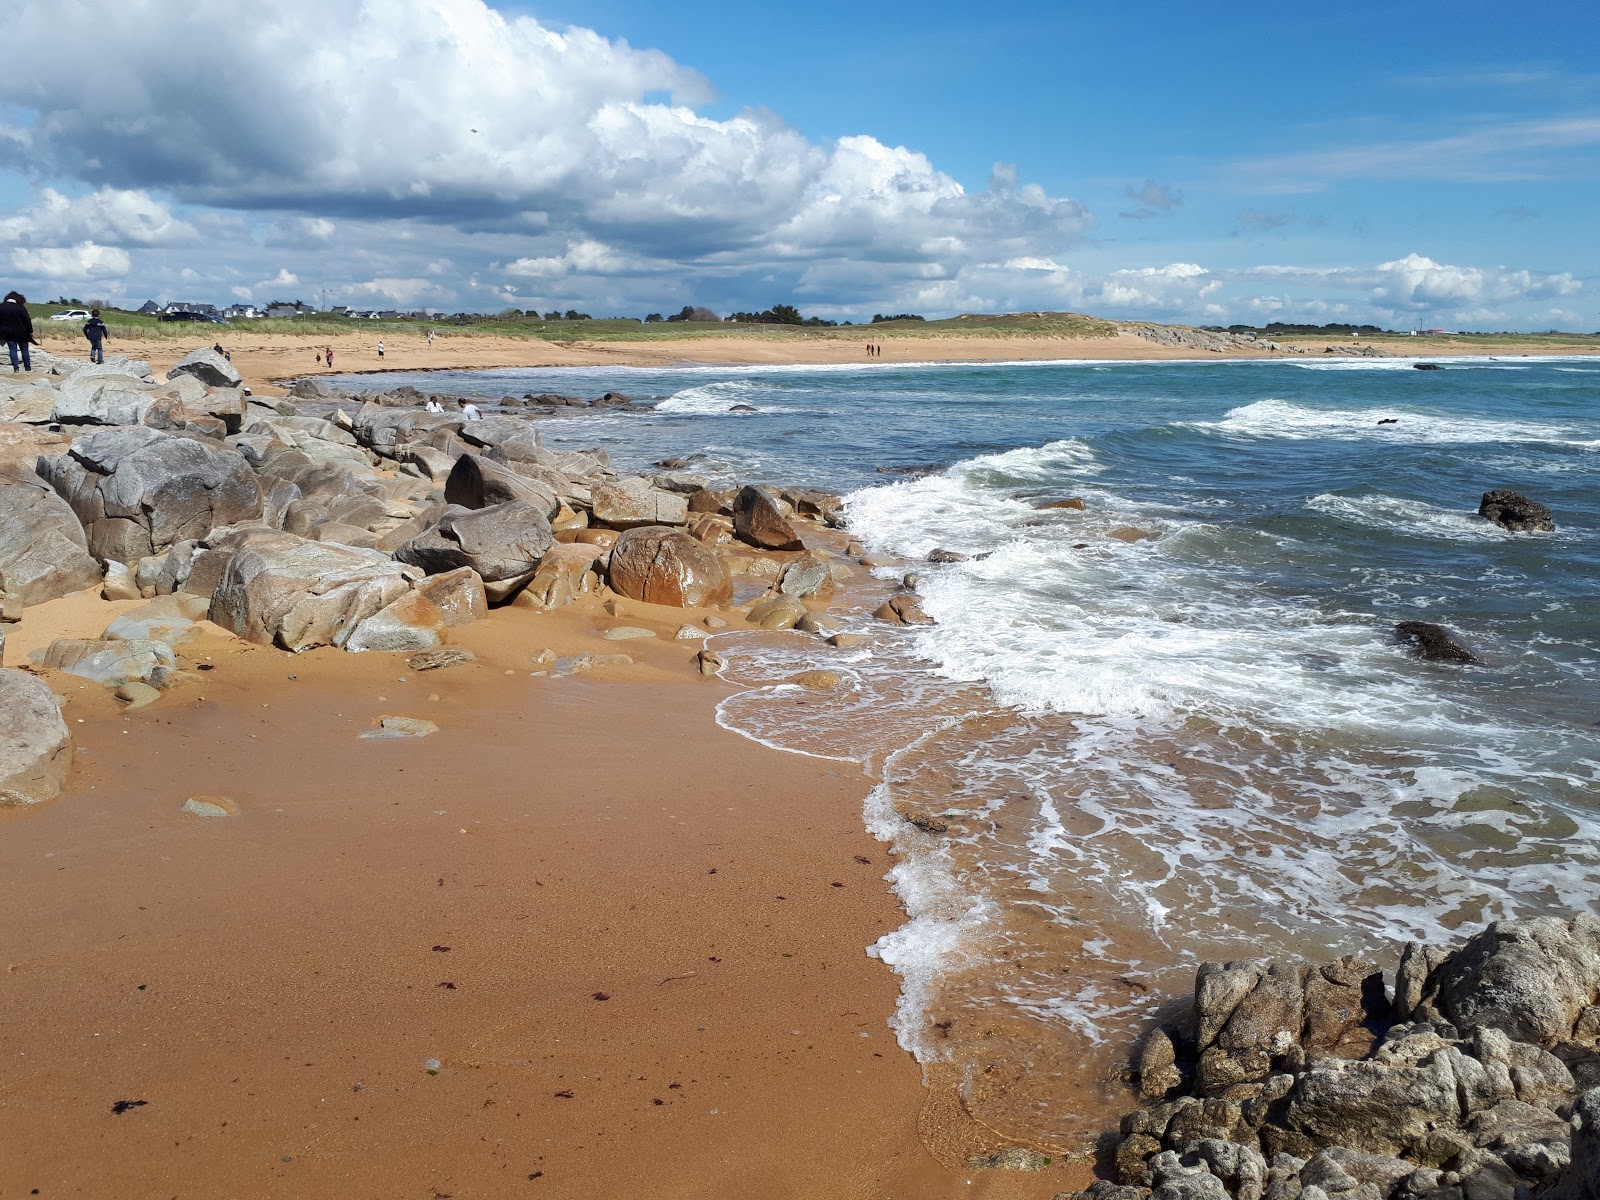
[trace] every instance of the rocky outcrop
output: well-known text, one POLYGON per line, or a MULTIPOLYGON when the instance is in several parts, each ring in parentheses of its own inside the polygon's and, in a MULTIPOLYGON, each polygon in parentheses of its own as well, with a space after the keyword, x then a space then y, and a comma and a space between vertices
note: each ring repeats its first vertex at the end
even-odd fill
POLYGON ((649 526, 624 531, 610 552, 609 583, 618 594, 650 603, 679 607, 694 607, 727 604, 732 598, 732 584, 726 569, 716 553, 680 530, 658 526, 649 526))
POLYGON ((1248 335, 1211 331, 1179 326, 1131 324, 1124 327, 1130 332, 1157 345, 1210 352, 1222 352, 1246 349, 1265 351, 1278 351, 1281 347, 1275 342, 1248 335))
POLYGON ((32 804, 50 800, 60 793, 71 764, 72 753, 68 730, 53 692, 40 680, 20 670, 0 669, 0 742, 0 806, 32 804))
POLYGON ((133 564, 182 540, 202 537, 213 528, 254 518, 260 511, 260 493, 256 477, 242 457, 201 438, 164 433, 143 427, 105 429, 75 441, 67 455, 41 461, 40 473, 71 507, 86 532, 88 550, 97 557, 133 564))
POLYGON ((735 536, 740 540, 755 547, 772 550, 799 550, 805 548, 793 527, 784 515, 776 499, 765 488, 755 485, 745 485, 734 497, 731 507, 735 536))
POLYGON ((1418 621, 1407 621, 1396 624, 1393 631, 1396 640, 1412 649, 1417 656, 1429 661, 1464 663, 1480 663, 1480 659, 1448 630, 1436 624, 1418 621))
POLYGON ((143 423, 157 401, 152 388, 131 376, 117 374, 89 373, 86 369, 62 381, 57 391, 51 419, 64 424, 135 425, 143 423))
POLYGON ((1553 532, 1556 528, 1551 511, 1543 505, 1513 491, 1499 489, 1486 492, 1481 498, 1478 515, 1509 531, 1516 532, 1553 532))
POLYGON ((456 460, 446 479, 444 494, 446 502, 474 510, 486 508, 516 500, 526 501, 541 511, 547 520, 555 516, 561 505, 555 490, 536 479, 524 476, 502 465, 471 454, 462 454, 456 460))
POLYGON ((1373 963, 1354 957, 1321 966, 1292 959, 1203 964, 1197 975, 1192 1024, 1188 1031, 1158 1030, 1138 1057, 1143 1094, 1158 1102, 1124 1117, 1113 1179, 1100 1180, 1086 1194, 1098 1200, 1209 1197, 1213 1200, 1322 1200, 1348 1192, 1352 1200, 1479 1200, 1546 1195, 1572 1200, 1595 1200, 1600 1131, 1600 920, 1587 916, 1496 922, 1454 951, 1414 944, 1402 955, 1391 1000, 1373 963))
POLYGON ((101 578, 101 567, 88 552, 84 531, 72 509, 47 483, 18 466, 0 465, 0 596, 16 597, 23 606, 35 605, 97 584, 101 578))

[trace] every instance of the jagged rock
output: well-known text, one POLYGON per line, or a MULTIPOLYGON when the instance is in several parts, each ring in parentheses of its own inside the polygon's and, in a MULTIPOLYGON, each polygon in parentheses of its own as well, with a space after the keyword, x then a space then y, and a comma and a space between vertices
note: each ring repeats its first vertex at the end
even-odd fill
POLYGON ((494 603, 510 598, 533 574, 554 540, 548 520, 536 507, 520 499, 476 511, 449 506, 431 530, 408 541, 394 552, 395 559, 420 567, 430 575, 470 566, 483 581, 487 598, 494 603))
POLYGON ((8 381, 0 380, 0 423, 16 423, 45 424, 52 421, 57 392, 55 388, 31 380, 24 382, 18 380, 8 381))
POLYGON ((1426 1019, 1431 1012, 1461 1028, 1487 1027, 1501 1030, 1514 1040, 1550 1045, 1569 1038, 1584 1008, 1595 1003, 1600 990, 1600 920, 1586 914, 1568 921, 1547 917, 1498 922, 1477 935, 1430 974, 1412 1019, 1426 1019))
POLYGON ((1141 1044, 1135 1065, 1139 1081, 1139 1093, 1142 1099, 1155 1100, 1163 1098, 1173 1089, 1182 1083, 1182 1076, 1176 1065, 1176 1049, 1171 1038, 1165 1030, 1157 1029, 1148 1034, 1141 1044))
POLYGON ((85 529, 89 552, 97 557, 133 564, 182 540, 202 537, 215 527, 254 518, 260 512, 260 493, 255 475, 240 456, 191 437, 172 435, 141 427, 107 429, 75 441, 67 455, 41 461, 40 473, 72 508, 85 529))
POLYGON ((426 442, 431 435, 442 430, 458 432, 464 423, 459 416, 380 406, 371 402, 364 404, 353 419, 353 431, 360 444, 385 458, 398 459, 412 442, 426 442))
POLYGON ((799 550, 805 547, 790 523, 784 516, 775 499, 766 489, 756 485, 745 485, 734 498, 731 505, 735 534, 738 539, 759 548, 774 550, 799 550))
POLYGON ((1541 1200, 1600 1200, 1600 1087, 1585 1093, 1574 1105, 1574 1123, 1577 1127, 1572 1138, 1570 1149, 1570 1164, 1549 1192, 1541 1200))
POLYGON ((600 524, 619 530, 655 525, 682 526, 687 522, 687 500, 682 494, 655 488, 647 479, 636 477, 609 483, 597 483, 591 489, 593 519, 600 524))
POLYGON ((682 607, 700 607, 726 604, 732 600, 732 584, 724 564, 716 553, 680 530, 657 526, 647 526, 624 531, 611 550, 608 575, 610 585, 618 594, 650 603, 682 607))
POLYGON ((234 389, 242 385, 242 377, 224 356, 209 348, 200 348, 189 353, 167 372, 168 380, 184 375, 192 375, 209 387, 234 389))
POLYGON ((401 456, 402 463, 416 467, 425 478, 438 481, 448 478, 455 466, 456 457, 434 447, 420 444, 409 444, 401 456))
POLYGON ((377 552, 305 540, 283 533, 257 529, 216 551, 226 556, 209 608, 210 620, 247 640, 296 652, 321 645, 342 645, 363 620, 379 612, 411 589, 411 577, 404 566, 377 552))
POLYGON ((1412 648, 1419 657, 1429 661, 1468 663, 1482 662, 1473 652, 1459 642, 1448 630, 1436 624, 1418 621, 1407 621, 1395 624, 1394 633, 1396 640, 1412 648))
POLYGON ((14 597, 24 606, 31 606, 93 586, 101 577, 101 568, 88 551, 84 531, 72 508, 43 480, 18 465, 0 464, 0 593, 14 597))
POLYGON ((32 804, 50 800, 60 793, 73 758, 68 728, 62 718, 55 695, 44 682, 20 670, 0 669, 0 711, 5 717, 0 723, 0 806, 32 804))
POLYGON ((1556 529, 1551 512, 1547 507, 1516 492, 1503 489, 1497 489, 1485 493, 1481 498, 1478 515, 1509 531, 1518 532, 1552 532, 1556 529))

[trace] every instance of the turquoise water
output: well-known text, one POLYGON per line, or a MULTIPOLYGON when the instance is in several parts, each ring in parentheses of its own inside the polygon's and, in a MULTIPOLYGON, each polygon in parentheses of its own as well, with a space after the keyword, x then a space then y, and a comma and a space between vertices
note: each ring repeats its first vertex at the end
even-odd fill
POLYGON ((755 689, 723 707, 726 723, 775 744, 865 761, 879 779, 866 818, 900 853, 892 877, 911 919, 874 949, 903 976, 900 1040, 926 1063, 956 1073, 980 1118, 1041 1145, 1065 1145, 1089 1127, 1130 1038, 1188 989, 1196 961, 1276 951, 1388 953, 1405 937, 1441 938, 1500 915, 1600 907, 1600 360, 1460 361, 1427 373, 1396 360, 572 370, 416 376, 421 388, 484 393, 627 391, 649 410, 555 418, 540 425, 551 446, 602 446, 630 469, 673 455, 725 476, 845 490, 853 534, 873 548, 919 559, 938 546, 976 557, 925 569, 924 606, 939 624, 917 632, 879 632, 835 699, 803 720, 771 700, 781 678, 818 657, 814 643, 727 640, 733 673, 755 689), (1418 618, 1446 624, 1484 660, 1468 667, 1419 663, 1391 641, 1393 624, 1418 618), (1556 534, 1509 535, 1474 516, 1482 492, 1520 490, 1554 511, 1556 534), (939 817, 938 834, 905 823, 911 810, 939 817), (1083 512, 1038 507, 1071 496, 1084 500, 1083 512), (912 465, 938 468, 915 478, 878 472, 912 465), (1152 535, 1129 543, 1106 535, 1118 528, 1152 535))

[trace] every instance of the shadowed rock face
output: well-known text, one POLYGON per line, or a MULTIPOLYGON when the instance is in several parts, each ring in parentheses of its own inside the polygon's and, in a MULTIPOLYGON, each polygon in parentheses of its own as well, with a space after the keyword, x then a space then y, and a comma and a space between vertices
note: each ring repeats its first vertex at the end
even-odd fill
POLYGON ((515 500, 472 512, 456 505, 446 509, 433 528, 406 542, 394 552, 395 559, 415 565, 431 575, 469 567, 483 580, 488 600, 496 602, 506 599, 531 577, 554 540, 549 521, 538 508, 524 500, 515 500))
POLYGON ((1398 623, 1394 628, 1395 639, 1411 648, 1419 657, 1430 661, 1464 663, 1477 663, 1482 662, 1475 654, 1463 645, 1444 627, 1429 622, 1409 621, 1398 623))
POLYGON ((1483 494, 1477 514, 1505 529, 1515 532, 1553 532, 1556 527, 1551 513, 1548 508, 1513 491, 1498 489, 1483 494))
POLYGON ((17 598, 27 607, 92 586, 102 579, 99 564, 89 555, 84 531, 70 506, 44 481, 19 466, 0 466, 0 577, 0 592, 17 598))
POLYGON ((110 428, 75 441, 68 454, 41 462, 41 474, 70 506, 84 527, 89 551, 97 557, 135 565, 142 558, 164 551, 180 540, 202 538, 213 528, 255 518, 261 510, 259 481, 242 456, 199 438, 167 434, 145 427, 110 428))
POLYGON ((719 555, 682 531, 656 526, 627 530, 618 539, 610 554, 609 580, 612 588, 621 595, 651 603, 682 607, 726 604, 732 597, 732 583, 719 555))

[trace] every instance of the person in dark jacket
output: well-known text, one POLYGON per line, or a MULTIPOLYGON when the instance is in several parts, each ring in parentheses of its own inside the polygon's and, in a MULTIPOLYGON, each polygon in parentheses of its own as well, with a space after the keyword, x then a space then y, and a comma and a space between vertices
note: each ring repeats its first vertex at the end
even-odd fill
POLYGON ((103 341, 108 332, 106 324, 101 318, 99 309, 94 307, 91 311, 91 318, 84 324, 83 331, 90 344, 90 360, 94 363, 104 363, 103 341))
POLYGON ((0 339, 6 342, 9 356, 14 372, 21 370, 31 372, 30 345, 38 345, 24 297, 15 290, 6 294, 0 302, 0 339))

